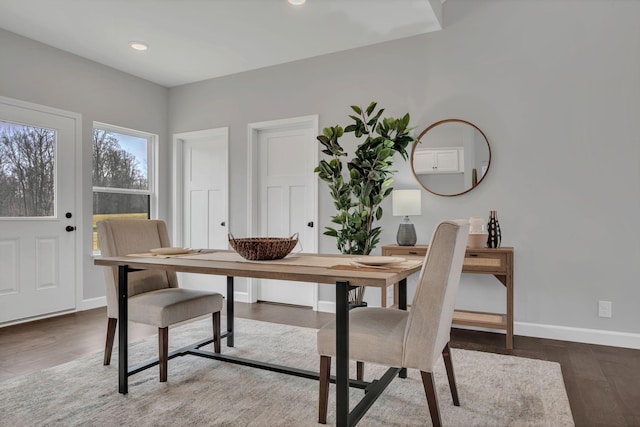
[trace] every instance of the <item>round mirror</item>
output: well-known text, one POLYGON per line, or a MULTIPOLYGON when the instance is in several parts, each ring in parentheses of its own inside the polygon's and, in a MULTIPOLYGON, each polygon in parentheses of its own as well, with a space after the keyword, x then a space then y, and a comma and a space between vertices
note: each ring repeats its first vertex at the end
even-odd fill
POLYGON ((447 119, 432 124, 421 133, 414 144, 411 153, 411 165, 413 174, 422 187, 431 193, 442 196, 454 196, 466 193, 476 187, 485 177, 491 162, 491 152, 488 140, 485 135, 478 127, 471 123, 460 119, 447 119))

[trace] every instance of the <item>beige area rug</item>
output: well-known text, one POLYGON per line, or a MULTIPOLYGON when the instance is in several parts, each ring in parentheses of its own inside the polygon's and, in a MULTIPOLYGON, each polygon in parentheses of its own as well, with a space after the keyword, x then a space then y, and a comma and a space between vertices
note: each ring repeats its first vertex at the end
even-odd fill
MULTIPOLYGON (((0 383, 0 426, 300 426, 317 425, 318 385, 317 381, 191 356, 175 358, 169 362, 169 382, 159 384, 157 367, 129 377, 129 395, 118 395, 117 358, 115 353, 112 366, 103 367, 101 353, 0 383)), ((439 363, 436 372, 437 389, 444 426, 574 426, 559 363, 470 351, 452 349, 461 406, 453 407, 443 364, 439 363)), ((319 360, 316 351, 316 330, 236 318, 236 347, 231 349, 223 345, 222 352, 317 371, 319 360)), ((430 426, 431 422, 419 374, 416 370, 409 370, 408 379, 396 378, 374 404, 359 424, 365 426, 430 426)), ((170 330, 170 343, 174 348, 199 340, 211 332, 208 318, 170 330)), ((143 361, 157 354, 156 337, 130 345, 130 363, 143 361)), ((335 424, 335 388, 331 386, 328 421, 335 424)), ((366 380, 383 372, 384 368, 367 364, 366 380)), ((351 389, 352 406, 363 395, 361 390, 351 389)))

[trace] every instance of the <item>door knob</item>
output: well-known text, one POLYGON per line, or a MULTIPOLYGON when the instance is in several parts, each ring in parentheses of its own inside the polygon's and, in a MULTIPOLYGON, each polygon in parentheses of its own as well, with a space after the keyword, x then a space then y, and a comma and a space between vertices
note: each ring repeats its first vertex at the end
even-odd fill
POLYGON ((315 222, 311 221, 307 223, 307 226, 311 228, 313 228, 314 224, 314 223, 315 222))
POLYGON ((67 232, 71 232, 76 230, 76 227, 74 226, 67 225, 65 229, 67 232))

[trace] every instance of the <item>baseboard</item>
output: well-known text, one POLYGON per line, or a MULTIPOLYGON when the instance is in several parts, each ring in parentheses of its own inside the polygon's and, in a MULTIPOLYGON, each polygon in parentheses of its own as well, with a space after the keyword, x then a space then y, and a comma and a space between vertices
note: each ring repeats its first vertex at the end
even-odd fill
POLYGON ((70 309, 72 310, 67 310, 35 316, 9 321, 4 323, 0 323, 0 328, 5 327, 26 323, 59 316, 73 313, 77 311, 76 309, 70 309))
POLYGON ((514 322, 514 334, 518 335, 541 338, 585 343, 628 348, 636 349, 640 349, 640 334, 623 332, 571 327, 521 322, 514 322))
POLYGON ((235 291, 234 294, 234 301, 239 302, 247 303, 251 303, 251 301, 249 299, 249 293, 247 292, 241 292, 235 291))
POLYGON ((318 304, 317 311, 322 312, 324 312, 335 313, 336 303, 332 301, 328 301, 318 300, 318 304))
POLYGON ((106 296, 101 296, 103 297, 99 297, 88 299, 82 300, 81 304, 78 311, 83 311, 97 308, 104 307, 107 305, 106 300, 106 296))

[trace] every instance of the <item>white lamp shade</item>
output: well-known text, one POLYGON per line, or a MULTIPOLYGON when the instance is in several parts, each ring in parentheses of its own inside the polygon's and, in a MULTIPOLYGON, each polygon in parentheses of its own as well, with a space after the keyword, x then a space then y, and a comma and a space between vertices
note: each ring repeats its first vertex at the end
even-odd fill
POLYGON ((394 190, 392 193, 392 208, 394 216, 400 216, 421 215, 421 190, 416 190, 410 189, 408 190, 394 190))

